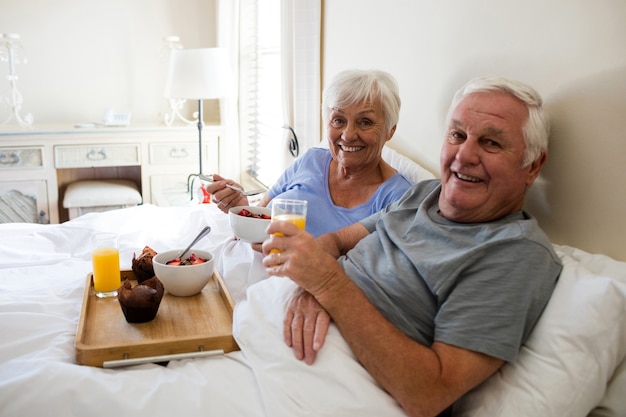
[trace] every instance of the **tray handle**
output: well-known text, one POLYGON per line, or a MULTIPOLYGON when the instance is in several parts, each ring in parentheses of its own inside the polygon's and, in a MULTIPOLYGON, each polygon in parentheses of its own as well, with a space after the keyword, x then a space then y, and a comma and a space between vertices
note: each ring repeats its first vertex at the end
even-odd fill
POLYGON ((105 361, 103 363, 103 368, 114 368, 147 363, 165 362, 167 361, 184 359, 208 357, 225 354, 222 349, 216 349, 218 350, 203 351, 164 355, 139 358, 134 358, 117 360, 105 361))

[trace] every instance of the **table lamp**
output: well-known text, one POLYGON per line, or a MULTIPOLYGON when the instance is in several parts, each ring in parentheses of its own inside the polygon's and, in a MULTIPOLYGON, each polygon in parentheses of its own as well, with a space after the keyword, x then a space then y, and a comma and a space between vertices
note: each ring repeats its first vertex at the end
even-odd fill
POLYGON ((200 48, 196 49, 175 49, 171 51, 168 75, 166 82, 164 96, 169 99, 177 99, 198 100, 197 124, 199 139, 199 169, 197 174, 190 174, 187 181, 188 191, 192 191, 192 184, 190 180, 203 173, 202 160, 202 130, 204 125, 202 101, 206 99, 213 99, 223 97, 225 92, 225 81, 227 59, 225 50, 221 48, 200 48))
POLYGON ((22 94, 18 91, 17 86, 18 77, 16 74, 15 63, 27 63, 23 55, 23 47, 20 42, 20 35, 12 33, 4 33, 0 35, 0 61, 4 61, 8 62, 8 70, 7 79, 9 82, 9 94, 4 97, 0 95, 0 103, 10 108, 11 112, 6 120, 0 122, 0 124, 5 124, 14 117, 21 127, 28 127, 32 125, 34 119, 31 113, 27 113, 23 118, 20 114, 23 99, 22 94))

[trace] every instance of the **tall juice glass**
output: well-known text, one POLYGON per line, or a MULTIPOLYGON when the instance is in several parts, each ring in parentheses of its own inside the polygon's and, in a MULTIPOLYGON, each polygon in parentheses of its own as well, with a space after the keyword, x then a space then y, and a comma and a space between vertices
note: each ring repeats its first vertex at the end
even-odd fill
POLYGON ((113 297, 117 295, 117 291, 121 284, 120 272, 119 249, 118 251, 117 240, 118 236, 114 233, 96 233, 92 238, 92 256, 94 289, 96 296, 100 298, 113 297))
MULTIPOLYGON (((274 199, 272 202, 271 222, 280 221, 287 221, 294 224, 302 230, 304 230, 306 226, 307 202, 306 200, 285 199, 274 199)), ((281 252, 277 249, 273 249, 269 252, 281 252)), ((281 235, 283 234, 277 233, 275 235, 281 235)))

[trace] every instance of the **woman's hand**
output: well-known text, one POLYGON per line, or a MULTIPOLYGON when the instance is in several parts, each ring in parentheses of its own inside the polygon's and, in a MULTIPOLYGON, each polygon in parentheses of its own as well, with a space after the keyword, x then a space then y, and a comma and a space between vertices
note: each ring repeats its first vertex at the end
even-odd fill
POLYGON ((311 294, 300 287, 298 287, 288 300, 286 313, 283 323, 283 335, 286 344, 292 348, 297 359, 303 360, 310 365, 314 363, 317 353, 323 345, 331 320, 329 315, 311 294))
POLYGON ((231 207, 240 206, 245 206, 249 205, 248 199, 238 192, 226 187, 227 184, 242 188, 240 185, 231 180, 222 177, 216 174, 213 175, 214 182, 206 184, 205 188, 208 193, 212 195, 212 202, 216 203, 218 208, 226 214, 231 207))

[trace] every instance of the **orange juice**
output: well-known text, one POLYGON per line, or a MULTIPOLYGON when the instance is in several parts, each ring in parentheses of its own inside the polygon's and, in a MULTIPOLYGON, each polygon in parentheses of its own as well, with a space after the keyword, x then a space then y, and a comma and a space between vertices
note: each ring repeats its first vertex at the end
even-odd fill
MULTIPOLYGON (((305 230, 307 206, 308 204, 306 200, 280 199, 274 199, 272 202, 272 222, 281 221, 286 221, 295 224, 300 230, 305 230)), ((271 249, 270 253, 282 252, 278 249, 271 249)), ((282 236, 282 233, 275 233, 276 236, 282 236)))
POLYGON ((272 217, 272 222, 277 221, 286 221, 294 224, 303 231, 306 225, 306 216, 299 214, 292 214, 282 214, 276 215, 272 217))
POLYGON ((121 286, 119 252, 117 248, 111 248, 105 247, 95 249, 92 253, 93 272, 94 290, 98 293, 110 293, 115 291, 121 286))
MULTIPOLYGON (((306 225, 306 216, 298 214, 279 214, 281 215, 276 215, 272 217, 272 222, 279 221, 286 221, 294 224, 303 231, 306 225)), ((275 249, 271 249, 269 253, 274 253, 281 252, 281 250, 275 249)), ((279 232, 274 234, 278 236, 284 235, 279 232)))

